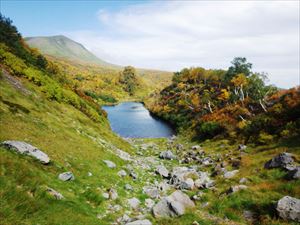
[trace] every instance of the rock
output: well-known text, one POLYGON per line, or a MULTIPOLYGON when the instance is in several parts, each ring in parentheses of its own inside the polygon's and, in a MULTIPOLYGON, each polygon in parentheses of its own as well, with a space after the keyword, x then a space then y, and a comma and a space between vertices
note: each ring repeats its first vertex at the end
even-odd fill
POLYGON ((127 190, 132 191, 133 189, 133 187, 129 184, 125 184, 125 187, 123 187, 127 190))
POLYGON ((55 198, 55 199, 60 200, 64 198, 62 194, 51 188, 47 188, 47 190, 46 190, 49 194, 55 198))
POLYGON ((118 224, 122 224, 131 222, 133 220, 126 214, 123 215, 123 216, 117 219, 118 224))
POLYGON ((153 208, 153 213, 154 217, 158 218, 161 217, 168 217, 179 216, 184 214, 186 209, 195 207, 195 205, 186 194, 178 190, 177 190, 170 195, 164 198, 156 204, 153 208))
POLYGON ((250 224, 252 224, 256 221, 257 217, 257 216, 253 211, 245 210, 244 212, 243 210, 243 215, 246 220, 252 223, 250 224))
POLYGON ((107 193, 103 193, 102 195, 104 199, 109 199, 109 194, 107 193))
POLYGON ((157 167, 155 171, 155 172, 165 178, 168 178, 169 176, 169 171, 162 165, 161 165, 157 166, 157 167))
POLYGON ((118 198, 118 194, 116 190, 112 188, 110 188, 108 194, 109 194, 109 198, 113 200, 116 200, 118 198))
POLYGON ((184 181, 189 178, 198 179, 199 177, 199 175, 195 169, 184 167, 176 167, 172 169, 170 183, 173 184, 176 188, 176 186, 179 187, 183 181, 184 181))
POLYGON ((239 144, 238 146, 238 150, 242 151, 246 150, 247 146, 242 144, 239 144))
POLYGON ((247 178, 241 178, 239 181, 240 184, 248 183, 249 182, 247 178))
POLYGON ((143 219, 145 220, 138 220, 124 224, 127 225, 152 225, 152 223, 147 219, 143 219))
POLYGON ((193 151, 194 150, 197 151, 195 150, 200 150, 202 148, 198 145, 195 145, 191 147, 193 151))
POLYGON ((66 172, 59 174, 58 178, 63 181, 70 181, 75 179, 75 178, 72 172, 66 172))
POLYGON ((290 171, 287 176, 288 176, 289 179, 300 179, 300 166, 297 167, 293 170, 290 171))
POLYGON ((193 221, 192 225, 200 225, 197 221, 193 221))
POLYGON ((232 170, 234 171, 229 171, 225 172, 223 176, 225 177, 223 178, 229 179, 235 176, 239 171, 240 170, 232 170))
POLYGON ((199 180, 198 178, 195 182, 195 186, 198 188, 208 188, 213 186, 214 184, 214 183, 209 177, 207 172, 198 172, 199 176, 199 180))
POLYGON ((116 168, 116 164, 109 160, 103 160, 104 163, 110 168, 116 168))
POLYGON ((147 186, 143 187, 143 193, 144 193, 151 198, 158 198, 160 196, 159 191, 157 187, 150 186, 147 186))
POLYGON ((268 169, 275 168, 282 168, 287 169, 289 170, 294 168, 293 163, 294 163, 294 159, 293 159, 291 154, 289 153, 283 152, 285 153, 281 153, 270 160, 266 163, 265 162, 264 168, 268 169))
POLYGON ((155 202, 151 199, 147 198, 149 199, 145 199, 145 206, 149 209, 151 209, 155 204, 155 202))
POLYGON ((170 160, 176 159, 175 155, 169 150, 161 152, 159 156, 161 159, 165 159, 170 160))
POLYGON ((127 174, 125 170, 120 170, 117 174, 119 175, 117 176, 124 177, 127 175, 127 174))
POLYGON ((161 182, 157 185, 158 188, 161 192, 165 192, 169 190, 170 188, 170 186, 165 180, 161 182))
POLYGON ((286 220, 290 220, 298 222, 300 222, 300 201, 299 199, 288 196, 286 196, 282 198, 277 202, 277 206, 276 208, 278 215, 282 218, 286 220))
POLYGON ((236 186, 231 186, 227 192, 227 194, 231 194, 237 192, 241 190, 249 188, 245 185, 234 185, 236 186))
POLYGON ((129 205, 132 209, 137 209, 139 207, 140 203, 139 199, 138 199, 134 197, 132 198, 127 200, 127 201, 129 205))
POLYGON ((131 171, 129 175, 131 176, 129 177, 132 177, 135 181, 138 177, 138 176, 134 171, 131 171))
POLYGON ((93 174, 90 172, 87 173, 88 177, 91 177, 93 174))
POLYGON ((126 161, 132 161, 132 159, 129 153, 126 152, 122 150, 118 149, 116 149, 115 152, 118 157, 126 161))
POLYGON ((193 179, 189 178, 185 179, 187 180, 182 181, 180 185, 180 189, 192 190, 194 187, 194 183, 193 179))
POLYGON ((46 154, 37 148, 25 142, 19 141, 5 141, 0 144, 5 148, 11 150, 13 150, 19 153, 32 156, 33 157, 40 161, 43 164, 48 164, 50 161, 50 159, 47 154, 46 154))

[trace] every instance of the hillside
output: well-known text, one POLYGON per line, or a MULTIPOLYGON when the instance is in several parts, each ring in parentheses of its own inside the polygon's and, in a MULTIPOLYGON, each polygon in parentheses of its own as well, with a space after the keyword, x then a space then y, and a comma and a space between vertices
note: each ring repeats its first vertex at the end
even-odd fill
POLYGON ((120 74, 122 73, 123 67, 107 63, 95 56, 80 44, 66 37, 59 35, 61 36, 43 37, 36 37, 26 38, 25 41, 32 47, 36 48, 46 55, 47 58, 54 63, 56 67, 65 72, 65 74, 75 87, 82 92, 92 93, 92 96, 101 96, 94 99, 101 104, 108 104, 127 99, 135 99, 140 101, 154 90, 159 90, 169 84, 173 73, 164 71, 135 68, 135 72, 137 76, 137 86, 141 86, 132 95, 125 91, 123 86, 119 81, 120 74))
POLYGON ((50 55, 55 57, 67 59, 72 60, 79 62, 92 64, 116 68, 120 67, 106 62, 98 58, 89 51, 81 44, 74 41, 65 36, 61 35, 56 36, 42 37, 29 37, 25 38, 26 43, 31 47, 39 49, 43 54, 50 55))

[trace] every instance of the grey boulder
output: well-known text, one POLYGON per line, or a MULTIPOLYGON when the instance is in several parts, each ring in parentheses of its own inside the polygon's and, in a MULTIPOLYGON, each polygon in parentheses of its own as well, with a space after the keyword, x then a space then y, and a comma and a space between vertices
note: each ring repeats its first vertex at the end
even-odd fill
POLYGON ((273 158, 267 162, 265 163, 264 168, 268 169, 277 168, 282 168, 287 169, 289 170, 294 168, 293 164, 294 162, 294 158, 293 160, 292 154, 284 152, 285 153, 281 153, 273 158))
POLYGON ((161 159, 165 159, 170 160, 176 159, 175 155, 171 152, 173 151, 168 150, 166 151, 161 152, 159 156, 161 159))
POLYGON ((191 208, 196 207, 194 203, 187 195, 182 192, 178 190, 166 197, 161 199, 153 208, 153 213, 154 217, 158 218, 163 217, 170 217, 179 216, 184 214, 187 208, 191 208))
POLYGON ((155 172, 161 176, 165 178, 169 177, 169 171, 164 167, 166 166, 160 165, 158 167, 157 165, 155 172))
POLYGON ((300 177, 300 166, 297 167, 289 172, 288 174, 288 178, 291 179, 296 179, 294 180, 298 179, 299 181, 300 177))
POLYGON ((286 196, 282 198, 277 202, 277 206, 276 208, 278 215, 282 218, 286 220, 290 220, 300 222, 300 201, 299 199, 288 196, 286 196))
POLYGON ((59 174, 58 178, 63 181, 70 181, 75 179, 75 178, 72 172, 66 172, 59 174))
POLYGON ((13 150, 19 153, 29 155, 35 158, 41 162, 43 164, 47 164, 51 161, 50 160, 47 154, 46 154, 37 148, 25 142, 19 141, 5 141, 0 144, 5 148, 6 148, 10 150, 13 150))

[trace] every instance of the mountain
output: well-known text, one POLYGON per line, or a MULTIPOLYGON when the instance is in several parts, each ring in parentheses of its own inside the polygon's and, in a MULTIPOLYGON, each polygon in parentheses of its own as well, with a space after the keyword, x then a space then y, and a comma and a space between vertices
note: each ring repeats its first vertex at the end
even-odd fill
POLYGON ((98 58, 84 47, 83 45, 65 36, 61 35, 56 36, 40 37, 28 37, 24 39, 30 47, 36 48, 40 50, 44 54, 50 55, 55 57, 67 59, 85 63, 94 64, 102 66, 119 67, 104 61, 98 58))

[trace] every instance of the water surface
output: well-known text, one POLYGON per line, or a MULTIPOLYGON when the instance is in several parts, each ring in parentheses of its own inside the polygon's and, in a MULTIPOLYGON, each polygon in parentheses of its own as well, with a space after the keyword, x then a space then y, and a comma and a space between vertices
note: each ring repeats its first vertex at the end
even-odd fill
POLYGON ((118 134, 123 137, 140 138, 147 138, 168 137, 172 136, 174 133, 173 129, 165 122, 152 116, 142 103, 132 102, 126 102, 113 106, 103 106, 102 108, 108 113, 108 117, 112 130, 118 134))

